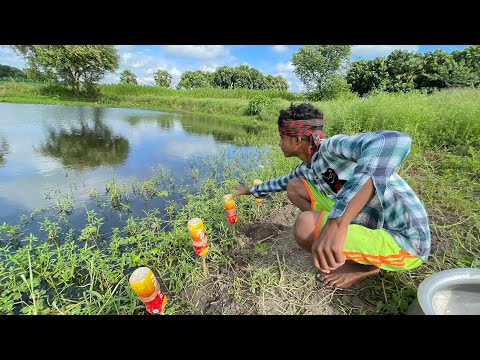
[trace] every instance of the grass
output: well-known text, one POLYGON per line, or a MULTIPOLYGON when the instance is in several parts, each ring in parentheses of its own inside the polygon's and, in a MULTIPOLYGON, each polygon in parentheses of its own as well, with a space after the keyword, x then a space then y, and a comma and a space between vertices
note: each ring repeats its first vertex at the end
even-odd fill
MULTIPOLYGON (((257 136, 235 137, 234 143, 272 145, 272 150, 261 154, 263 167, 258 167, 253 160, 238 156, 230 158, 223 154, 204 162, 200 168, 191 167, 187 175, 198 179, 194 187, 174 186, 168 175, 153 172, 150 179, 132 180, 130 185, 105 178, 105 193, 89 192, 97 204, 95 208, 84 209, 86 222, 83 229, 73 229, 67 220, 74 205, 68 194, 53 193, 51 208, 27 213, 20 224, 0 224, 0 314, 145 314, 144 307, 128 285, 128 276, 137 266, 152 267, 167 298, 166 314, 200 314, 204 310, 192 301, 192 289, 200 289, 207 281, 253 313, 267 313, 273 306, 280 314, 307 314, 312 298, 312 273, 295 271, 279 256, 267 264, 248 264, 252 256, 263 256, 268 248, 263 244, 250 250, 242 247, 241 239, 232 239, 220 198, 239 182, 250 184, 255 178, 266 179, 288 173, 299 161, 295 159, 286 159, 278 152, 275 120, 279 110, 300 99, 297 94, 263 93, 209 89, 182 91, 152 87, 102 85, 100 100, 75 99, 65 89, 26 83, 0 83, 0 101, 15 102, 147 108, 155 110, 210 114, 226 124, 236 122, 262 126, 257 136), (194 254, 186 228, 187 220, 200 216, 204 221, 210 246, 207 258, 209 269, 223 269, 234 277, 204 277, 200 258, 194 254), (182 206, 169 202, 166 208, 167 216, 160 219, 157 208, 135 218, 128 216, 128 203, 134 196, 146 198, 166 195, 173 191, 179 194, 182 206), (105 229, 102 209, 111 208, 123 213, 126 220, 121 228, 105 229), (249 102, 259 96, 267 96, 273 99, 255 116, 246 115, 249 102), (34 221, 42 223, 42 234, 38 237, 25 233, 25 225, 34 221), (284 301, 282 307, 272 303, 273 294, 284 301), (204 179, 197 178, 200 172, 209 175, 204 179), (251 304, 251 295, 259 302, 251 304)), ((435 272, 456 267, 480 267, 480 121, 480 90, 467 89, 437 92, 432 94, 380 94, 371 98, 342 100, 313 103, 325 113, 327 134, 367 131, 386 128, 409 133, 414 142, 411 152, 398 172, 405 178, 425 204, 430 220, 433 247, 429 262, 417 269, 404 272, 391 272, 364 281, 353 297, 351 293, 326 294, 325 301, 333 302, 343 314, 403 314, 414 297, 419 283, 427 276, 435 272)), ((245 196, 236 200, 239 225, 255 222, 259 216, 264 218, 285 199, 283 194, 274 194, 259 207, 245 196)))

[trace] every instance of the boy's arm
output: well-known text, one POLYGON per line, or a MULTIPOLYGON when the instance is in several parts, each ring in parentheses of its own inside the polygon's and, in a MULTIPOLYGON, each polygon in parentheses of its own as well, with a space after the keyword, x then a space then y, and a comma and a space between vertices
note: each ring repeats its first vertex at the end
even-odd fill
POLYGON ((332 219, 328 219, 318 238, 314 240, 311 251, 313 258, 313 265, 324 273, 328 273, 342 265, 345 262, 346 258, 343 252, 348 226, 354 218, 374 195, 375 191, 372 180, 368 179, 364 186, 356 194, 349 203, 342 216, 332 219))
POLYGON ((233 195, 233 197, 240 195, 248 195, 250 194, 257 198, 262 198, 273 192, 278 192, 286 190, 287 184, 291 179, 300 177, 301 173, 299 169, 301 165, 300 163, 293 171, 286 175, 268 180, 256 185, 251 186, 249 189, 239 186, 233 186, 237 191, 233 195))
POLYGON ((352 199, 366 183, 369 178, 372 178, 376 193, 382 200, 385 191, 386 185, 390 176, 401 164, 410 151, 412 140, 408 135, 394 131, 384 131, 386 130, 369 133, 362 133, 350 136, 342 135, 337 135, 332 137, 324 144, 322 144, 322 151, 326 151, 326 156, 348 159, 357 163, 353 175, 343 186, 337 194, 335 202, 327 218, 332 219, 342 216, 348 205, 352 199))

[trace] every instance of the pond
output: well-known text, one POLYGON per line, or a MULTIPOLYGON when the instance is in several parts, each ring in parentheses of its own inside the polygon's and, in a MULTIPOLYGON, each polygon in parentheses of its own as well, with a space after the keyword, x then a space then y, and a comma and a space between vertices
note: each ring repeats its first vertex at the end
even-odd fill
MULTIPOLYGON (((230 122, 220 121, 208 116, 190 115, 135 109, 82 106, 68 106, 0 103, 0 223, 17 224, 21 218, 50 207, 55 204, 76 210, 83 207, 92 208, 95 203, 93 193, 105 194, 106 188, 115 182, 117 188, 126 187, 134 181, 144 181, 150 179, 154 173, 168 174, 172 181, 187 185, 196 179, 190 175, 192 169, 197 169, 197 178, 204 176, 201 165, 205 160, 223 153, 227 159, 238 155, 260 160, 259 154, 264 147, 233 145, 232 141, 237 134, 256 134, 260 130, 253 126, 240 125, 230 122)), ((141 216, 147 208, 163 209, 167 201, 176 200, 175 192, 147 200, 132 196, 129 208, 129 216, 141 216)), ((68 211, 69 223, 75 228, 81 228, 85 220, 85 212, 78 216, 75 211, 68 211)), ((117 216, 105 214, 109 220, 104 226, 118 226, 121 219, 117 216)), ((30 223, 30 231, 37 233, 39 220, 30 223)))

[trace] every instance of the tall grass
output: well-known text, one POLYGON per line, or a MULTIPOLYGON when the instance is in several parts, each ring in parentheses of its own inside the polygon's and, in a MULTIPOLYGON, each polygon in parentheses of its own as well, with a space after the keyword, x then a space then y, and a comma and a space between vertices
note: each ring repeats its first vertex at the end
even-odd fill
POLYGON ((315 103, 325 112, 327 136, 342 132, 349 134, 359 132, 383 129, 389 129, 401 131, 411 135, 418 146, 432 148, 439 147, 443 148, 456 147, 480 147, 480 91, 476 89, 451 90, 439 91, 429 95, 416 92, 408 93, 382 93, 368 98, 343 101, 334 101, 315 103))
POLYGON ((103 84, 99 86, 101 93, 107 96, 142 96, 146 95, 200 99, 210 98, 211 99, 237 99, 250 100, 260 96, 284 99, 290 101, 294 101, 304 97, 302 93, 285 92, 274 90, 251 90, 242 88, 232 89, 210 88, 196 88, 188 90, 181 89, 165 88, 159 86, 124 84, 103 84))

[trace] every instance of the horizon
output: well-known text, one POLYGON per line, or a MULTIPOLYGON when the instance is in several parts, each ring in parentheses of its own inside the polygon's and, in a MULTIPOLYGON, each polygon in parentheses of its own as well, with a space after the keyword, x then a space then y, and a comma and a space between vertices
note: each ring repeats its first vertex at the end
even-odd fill
MULTIPOLYGON (((126 69, 136 74, 138 85, 154 85, 154 74, 158 69, 168 71, 172 78, 172 86, 175 87, 183 72, 188 71, 202 70, 211 72, 220 66, 235 67, 241 65, 246 65, 257 69, 264 75, 283 76, 289 85, 288 92, 298 92, 304 90, 303 84, 293 72, 294 68, 291 63, 292 55, 303 45, 117 45, 120 60, 118 70, 114 73, 107 74, 99 83, 104 84, 115 84, 120 82, 120 73, 126 69)), ((350 60, 354 61, 359 59, 370 60, 380 57, 386 57, 394 50, 404 50, 416 53, 424 53, 428 51, 441 50, 450 53, 456 50, 463 50, 472 45, 353 45, 350 60)), ((7 45, 0 45, 0 65, 6 65, 23 70, 27 61, 7 45)))

